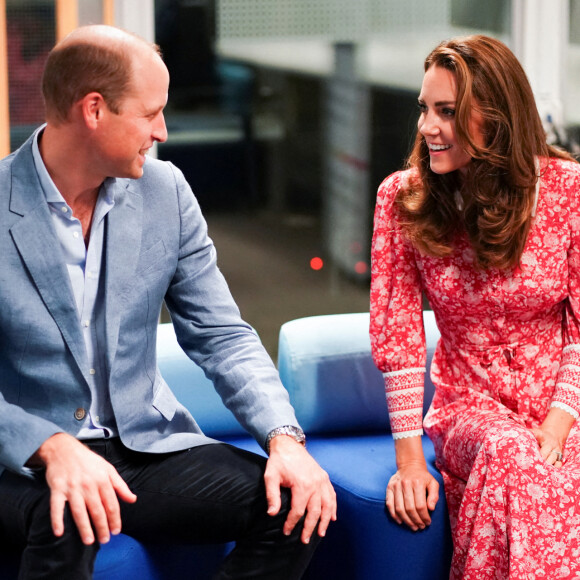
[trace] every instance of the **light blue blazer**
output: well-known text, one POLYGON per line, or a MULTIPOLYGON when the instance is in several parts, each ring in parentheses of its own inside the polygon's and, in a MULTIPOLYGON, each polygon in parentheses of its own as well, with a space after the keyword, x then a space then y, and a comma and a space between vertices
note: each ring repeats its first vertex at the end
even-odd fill
MULTIPOLYGON (((147 160, 141 180, 113 179, 115 205, 106 218, 105 244, 106 324, 107 332, 106 361, 111 399, 121 440, 131 449, 150 452, 169 452, 214 441, 205 437, 188 411, 177 401, 157 369, 155 348, 158 319, 164 298, 169 309, 180 345, 188 355, 205 370, 225 404, 261 445, 272 428, 298 423, 276 369, 251 328, 244 323, 216 263, 216 255, 197 201, 181 172, 171 164, 151 159, 147 160)), ((89 365, 71 285, 47 204, 35 171, 31 138, 17 151, 0 162, 0 468, 21 472, 26 461, 50 435, 62 431, 76 435, 81 427, 74 411, 90 408, 89 365)))

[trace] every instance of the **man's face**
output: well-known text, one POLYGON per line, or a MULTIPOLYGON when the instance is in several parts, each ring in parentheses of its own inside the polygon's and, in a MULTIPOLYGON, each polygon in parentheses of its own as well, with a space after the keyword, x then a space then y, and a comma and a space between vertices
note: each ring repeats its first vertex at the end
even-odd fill
POLYGON ((167 102, 169 74, 162 60, 156 55, 136 56, 132 89, 123 100, 118 115, 106 108, 104 120, 101 124, 101 130, 99 138, 99 152, 98 161, 106 177, 140 178, 143 174, 143 166, 145 162, 145 155, 155 142, 164 142, 167 138, 167 131, 163 114, 163 110, 167 102))

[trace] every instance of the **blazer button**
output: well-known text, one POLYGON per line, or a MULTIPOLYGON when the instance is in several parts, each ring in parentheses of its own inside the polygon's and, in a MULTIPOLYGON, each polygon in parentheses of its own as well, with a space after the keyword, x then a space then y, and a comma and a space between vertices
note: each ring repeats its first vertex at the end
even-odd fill
POLYGON ((75 419, 79 421, 83 420, 86 416, 86 410, 83 408, 77 408, 74 413, 74 415, 75 419))

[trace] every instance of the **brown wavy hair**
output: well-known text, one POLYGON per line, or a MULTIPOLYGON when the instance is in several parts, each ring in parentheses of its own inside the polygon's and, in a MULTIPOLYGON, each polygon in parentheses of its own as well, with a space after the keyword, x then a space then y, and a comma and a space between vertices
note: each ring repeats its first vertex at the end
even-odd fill
POLYGON ((455 75, 457 90, 455 114, 455 126, 457 141, 473 158, 464 173, 457 171, 439 175, 431 171, 428 147, 423 136, 418 132, 406 166, 417 169, 408 185, 399 192, 397 204, 405 232, 415 247, 424 254, 440 257, 451 255, 457 234, 466 233, 475 252, 477 266, 484 268, 508 268, 518 265, 529 233, 534 202, 537 175, 535 158, 555 157, 574 160, 570 154, 546 144, 546 137, 529 82, 521 65, 506 45, 496 39, 481 34, 444 41, 434 49, 425 60, 425 72, 433 65, 449 70, 455 75), (470 119, 475 110, 482 116, 483 145, 479 145, 470 130, 470 119))

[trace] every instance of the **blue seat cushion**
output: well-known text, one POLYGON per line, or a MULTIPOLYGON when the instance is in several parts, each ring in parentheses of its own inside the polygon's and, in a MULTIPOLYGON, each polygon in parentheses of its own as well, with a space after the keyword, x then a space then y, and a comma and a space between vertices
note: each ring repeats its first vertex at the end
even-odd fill
MULTIPOLYGON (((115 579, 132 580, 161 580, 156 572, 154 563, 144 545, 138 541, 124 534, 120 534, 111 538, 110 542, 102 547, 99 552, 95 566, 94 575, 94 580, 111 580, 115 579)), ((7 548, 6 551, 0 551, 1 573, 0 577, 4 580, 15 580, 18 576, 18 566, 20 558, 20 550, 7 548)))
POLYGON ((328 473, 337 493, 338 509, 338 520, 330 526, 327 536, 318 549, 306 575, 306 579, 332 578, 336 580, 399 580, 403 578, 407 580, 447 580, 452 551, 450 531, 441 475, 435 467, 433 446, 427 437, 423 437, 423 445, 429 471, 440 482, 440 496, 429 527, 422 531, 414 532, 394 522, 385 509, 385 497, 387 483, 396 470, 394 442, 391 436, 384 433, 331 437, 314 436, 309 439, 308 450, 328 473))
MULTIPOLYGON (((382 374, 375 365, 372 358, 369 331, 369 312, 306 317, 285 323, 280 330, 278 365, 281 379, 288 392, 297 417, 303 429, 310 435, 341 432, 345 434, 375 430, 390 429, 382 374)), ((424 312, 424 321, 427 343, 427 364, 429 364, 435 350, 439 334, 433 312, 424 312)), ((428 408, 435 390, 428 372, 425 377, 424 413, 428 408)))
MULTIPOLYGON (((319 546, 305 576, 305 580, 319 580, 325 578, 339 580, 448 580, 452 551, 451 533, 441 475, 435 466, 434 448, 428 437, 423 436, 423 448, 429 471, 440 484, 438 505, 431 515, 432 523, 426 530, 415 532, 394 522, 387 513, 385 506, 386 485, 396 470, 394 442, 391 434, 383 432, 313 435, 308 438, 307 450, 328 473, 337 494, 338 520, 330 525, 326 538, 319 546)), ((253 438, 229 438, 231 444, 258 453, 263 453, 253 438)))
MULTIPOLYGON (((194 577, 198 580, 210 580, 221 562, 234 545, 232 544, 194 546, 167 544, 144 544, 135 539, 123 534, 111 538, 109 543, 101 547, 96 560, 93 579, 98 580, 183 580, 194 577)), ((20 552, 6 549, 6 551, 0 550, 0 579, 5 580, 17 580, 20 552)))
POLYGON ((123 534, 112 537, 110 542, 100 549, 95 567, 94 580, 107 580, 115 578, 130 580, 139 578, 149 580, 158 580, 153 563, 144 545, 135 539, 123 534))
MULTIPOLYGON (((441 475, 434 466, 434 451, 431 442, 424 436, 423 445, 429 470, 441 484, 439 504, 432 514, 432 524, 426 530, 415 533, 391 520, 385 509, 385 492, 387 483, 396 469, 393 437, 383 432, 345 435, 314 435, 309 438, 308 449, 311 454, 328 473, 337 493, 338 507, 338 521, 331 524, 325 539, 320 545, 306 574, 305 580, 328 578, 335 580, 424 580, 447 580, 452 547, 441 475)), ((121 534, 102 547, 95 568, 95 580, 177 580, 190 577, 194 569, 196 579, 208 579, 233 545, 207 546, 144 545, 131 537, 121 534)), ((251 437, 231 437, 226 442, 257 453, 264 453, 251 437)), ((4 575, 6 560, 12 560, 13 575, 1 576, 7 580, 16 579, 16 559, 0 555, 4 575)))

